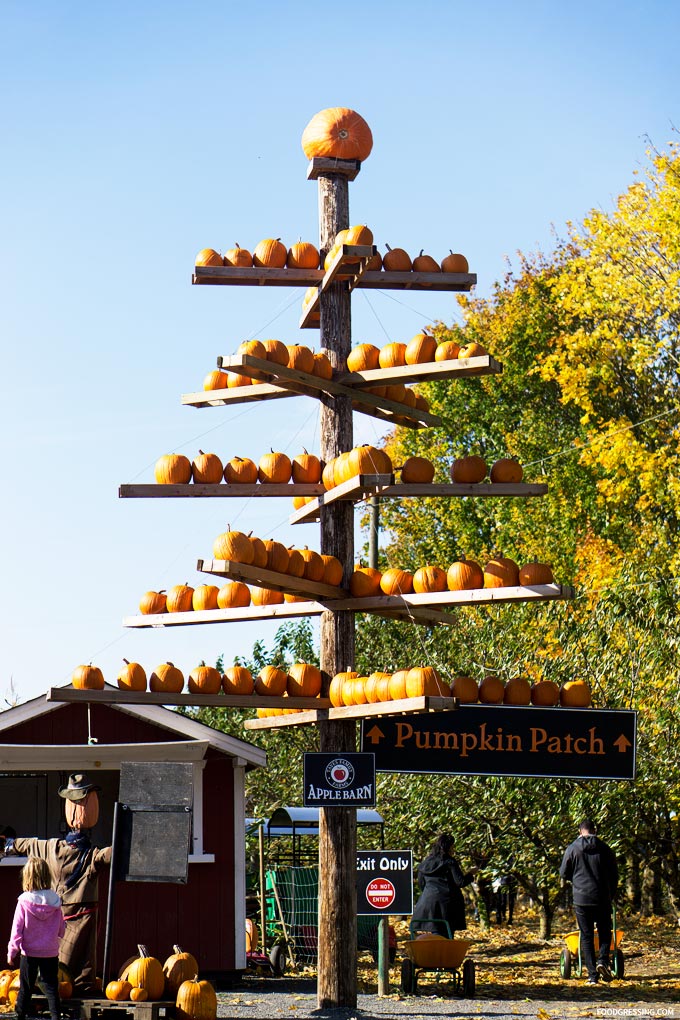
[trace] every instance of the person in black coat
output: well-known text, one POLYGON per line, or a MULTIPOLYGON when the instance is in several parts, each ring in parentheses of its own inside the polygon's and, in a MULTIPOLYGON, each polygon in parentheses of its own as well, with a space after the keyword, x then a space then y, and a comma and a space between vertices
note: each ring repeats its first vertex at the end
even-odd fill
POLYGON ((596 984, 600 977, 607 982, 613 980, 609 964, 609 956, 612 931, 612 903, 616 896, 618 884, 618 869, 615 855, 611 848, 597 836, 594 821, 585 818, 580 825, 578 838, 568 846, 564 854, 560 870, 561 877, 572 882, 574 910, 580 934, 581 953, 587 968, 589 984, 596 984), (599 953, 596 959, 594 944, 594 930, 596 925, 598 934, 599 953))
POLYGON ((473 873, 464 874, 458 862, 452 855, 454 844, 453 836, 443 833, 436 840, 430 852, 418 867, 417 871, 418 883, 421 893, 414 908, 413 925, 417 930, 428 931, 447 937, 453 937, 455 931, 463 931, 466 927, 465 906, 461 889, 473 881, 473 873), (448 922, 449 930, 443 922, 448 922))

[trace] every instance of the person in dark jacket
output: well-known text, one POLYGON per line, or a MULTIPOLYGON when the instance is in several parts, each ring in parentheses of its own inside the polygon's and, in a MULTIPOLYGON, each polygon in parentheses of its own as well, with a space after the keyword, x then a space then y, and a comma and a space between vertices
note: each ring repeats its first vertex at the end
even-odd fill
POLYGON ((463 931, 466 927, 465 906, 461 889, 471 883, 474 877, 472 873, 464 874, 458 862, 452 855, 454 841, 452 835, 442 834, 436 840, 430 852, 418 867, 417 874, 421 894, 414 908, 414 927, 423 931, 430 931, 436 934, 453 937, 455 931, 463 931), (444 922, 448 922, 449 930, 444 922))
POLYGON ((611 918, 613 902, 616 896, 618 884, 618 869, 615 855, 610 846, 596 835, 596 827, 592 819, 584 819, 580 824, 578 837, 565 851, 560 869, 560 877, 572 883, 574 909, 580 934, 581 953, 587 968, 589 984, 596 984, 600 977, 607 982, 612 980, 609 957, 612 928, 611 918), (598 934, 599 953, 596 959, 594 943, 594 930, 596 925, 598 934))

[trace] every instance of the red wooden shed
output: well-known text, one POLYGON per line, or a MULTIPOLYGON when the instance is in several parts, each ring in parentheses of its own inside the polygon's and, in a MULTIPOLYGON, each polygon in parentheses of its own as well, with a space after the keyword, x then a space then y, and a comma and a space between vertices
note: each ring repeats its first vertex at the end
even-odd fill
MULTIPOLYGON (((180 762, 193 764, 193 851, 189 857, 188 884, 152 883, 117 883, 111 959, 112 970, 117 970, 135 951, 140 942, 162 961, 171 954, 174 943, 196 955, 203 976, 225 983, 233 973, 245 969, 245 774, 250 769, 266 765, 265 751, 161 706, 55 703, 40 697, 0 713, 0 830, 9 826, 19 836, 58 837, 68 831, 58 787, 66 784, 71 771, 87 771, 100 787, 100 819, 92 834, 94 844, 105 847, 111 841, 113 806, 118 797, 121 762, 180 762)), ((20 890, 19 870, 25 859, 9 856, 0 862, 0 939, 8 940, 15 903, 20 890)), ((100 880, 99 974, 102 962, 109 871, 100 880)))

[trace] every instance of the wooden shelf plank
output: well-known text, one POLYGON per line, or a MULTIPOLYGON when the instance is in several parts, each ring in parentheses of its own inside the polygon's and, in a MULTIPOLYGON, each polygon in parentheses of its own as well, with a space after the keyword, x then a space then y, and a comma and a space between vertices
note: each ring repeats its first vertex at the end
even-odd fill
POLYGON ((359 278, 364 272, 367 261, 377 253, 377 248, 373 246, 342 245, 324 274, 323 278, 317 289, 316 293, 303 309, 298 328, 318 328, 320 324, 320 314, 319 305, 320 295, 328 289, 334 281, 347 280, 351 290, 356 286, 359 278))
POLYGON ((313 157, 308 165, 307 176, 307 180, 316 180, 321 176, 326 176, 333 175, 345 177, 350 181, 354 180, 360 171, 361 163, 359 160, 343 160, 335 158, 325 157, 313 157))
POLYGON ((331 704, 327 698, 258 696, 254 694, 246 696, 228 695, 222 692, 212 695, 187 692, 176 693, 136 692, 126 690, 107 688, 96 691, 76 689, 71 687, 49 688, 45 700, 56 702, 95 702, 113 704, 191 706, 200 707, 204 706, 255 709, 264 707, 269 708, 297 708, 310 710, 328 708, 331 704))
POLYGON ((244 727, 249 730, 262 730, 292 726, 296 726, 324 721, 353 719, 360 720, 366 718, 407 714, 416 714, 440 711, 450 711, 458 708, 460 703, 457 698, 424 696, 363 705, 302 711, 293 715, 267 717, 245 720, 244 727))
POLYGON ((138 628, 161 628, 167 626, 192 625, 207 623, 220 623, 295 617, 317 616, 328 610, 335 612, 347 611, 373 613, 403 621, 424 624, 455 624, 456 618, 454 614, 445 610, 468 605, 487 605, 517 602, 536 602, 574 599, 574 588, 565 585, 551 584, 528 587, 523 586, 465 591, 416 594, 401 596, 378 596, 360 599, 340 598, 274 605, 261 607, 251 606, 240 609, 213 610, 207 611, 134 616, 125 618, 122 626, 138 628))
POLYGON ((382 498, 439 497, 451 498, 470 497, 534 497, 546 494, 549 488, 545 483, 497 483, 485 482, 465 485, 452 483, 433 484, 395 483, 394 475, 360 475, 323 492, 292 513, 289 519, 289 524, 309 523, 319 520, 321 507, 337 501, 349 501, 358 502, 377 495, 382 498))
POLYGON ((130 616, 123 618, 123 626, 127 628, 144 629, 144 628, 159 629, 172 626, 185 626, 213 624, 319 616, 327 609, 321 602, 307 601, 264 606, 250 606, 243 608, 237 608, 130 616))
POLYGON ((350 598, 348 590, 320 582, 316 582, 267 569, 230 561, 198 559, 197 571, 262 587, 315 599, 333 600, 343 598, 350 598))
POLYGON ((227 498, 240 497, 282 497, 307 496, 321 494, 325 491, 322 484, 297 484, 291 483, 281 484, 267 483, 245 484, 198 484, 194 483, 184 484, 123 484, 119 486, 119 498, 180 498, 223 497, 227 498))
MULTIPOLYGON (((324 269, 292 269, 248 268, 220 266, 195 266, 192 278, 193 285, 252 286, 288 286, 302 288, 319 285, 325 274, 324 269)), ((392 290, 390 289, 466 292, 477 283, 477 274, 442 273, 392 272, 382 270, 364 272, 356 283, 358 288, 392 290)))
POLYGON ((219 368, 235 371, 254 378, 272 380, 268 382, 259 382, 255 385, 182 395, 182 403, 196 407, 216 406, 298 395, 305 395, 317 399, 328 393, 350 397, 355 410, 391 423, 413 428, 441 425, 441 418, 425 411, 365 392, 342 385, 333 380, 324 380, 316 376, 247 355, 218 356, 217 363, 219 368))
POLYGON ((444 379, 463 378, 480 375, 490 375, 502 373, 504 367, 489 354, 479 357, 451 359, 444 361, 366 370, 361 372, 342 373, 337 376, 337 382, 352 387, 372 386, 381 384, 435 381, 444 379))

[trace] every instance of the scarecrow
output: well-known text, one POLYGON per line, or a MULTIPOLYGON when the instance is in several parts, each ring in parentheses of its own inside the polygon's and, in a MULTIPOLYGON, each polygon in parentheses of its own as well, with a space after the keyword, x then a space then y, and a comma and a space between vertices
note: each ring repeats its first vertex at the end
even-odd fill
POLYGON ((72 978, 75 992, 79 994, 95 991, 98 899, 98 878, 101 868, 111 862, 111 847, 97 848, 92 845, 89 832, 97 822, 99 815, 98 787, 91 783, 87 775, 83 773, 70 774, 67 786, 59 788, 59 795, 64 799, 66 820, 70 830, 64 838, 44 840, 36 838, 4 837, 4 853, 22 856, 36 856, 47 861, 55 878, 55 890, 61 898, 66 931, 60 945, 60 962, 68 968, 72 978))

